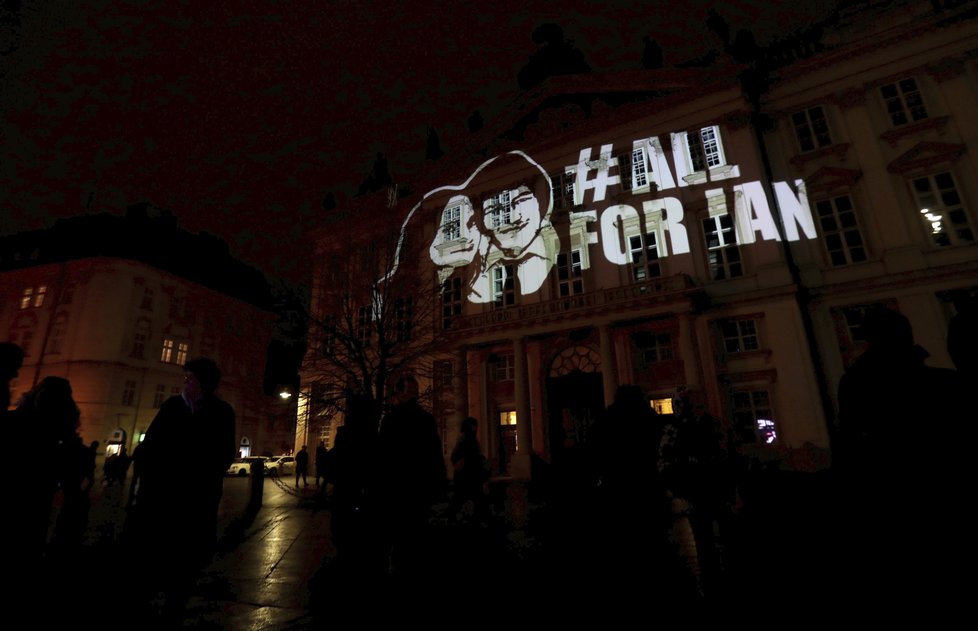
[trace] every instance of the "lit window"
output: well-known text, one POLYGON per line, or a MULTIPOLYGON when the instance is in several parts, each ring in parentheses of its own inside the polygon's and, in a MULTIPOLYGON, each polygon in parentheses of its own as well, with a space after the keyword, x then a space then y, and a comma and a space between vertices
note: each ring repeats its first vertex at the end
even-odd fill
POLYGON ((840 266, 865 261, 867 257, 865 248, 851 198, 846 195, 816 202, 816 209, 822 234, 822 240, 832 266, 840 266))
POLYGON ((968 219, 962 199, 958 192, 952 175, 948 172, 941 172, 936 174, 913 179, 912 186, 925 229, 935 245, 942 247, 956 245, 974 243, 974 234, 968 219))
POLYGON ((444 241, 451 241, 461 239, 462 235, 461 216, 462 208, 460 204, 456 204, 448 207, 444 210, 442 220, 442 229, 444 241))
POLYGON ((725 353, 738 353, 757 350, 759 349, 759 344, 755 321, 751 319, 746 319, 742 320, 726 320, 718 322, 723 341, 725 353))
POLYGON ((648 233, 644 235, 629 236, 629 244, 633 277, 634 281, 641 281, 662 276, 658 248, 657 237, 655 233, 648 233))
POLYGON ((732 220, 729 214, 724 214, 702 219, 702 225, 708 250, 707 255, 712 280, 720 280, 743 276, 743 267, 739 249, 735 240, 732 220))
POLYGON ((180 342, 177 347, 176 363, 179 365, 183 365, 187 362, 189 350, 189 344, 184 342, 180 342))
POLYGON ((619 177, 622 190, 632 190, 641 188, 648 185, 648 173, 645 148, 641 147, 636 147, 629 153, 623 154, 617 157, 619 177))
POLYGON ((22 295, 20 302, 20 309, 27 309, 30 305, 33 292, 33 287, 28 287, 23 290, 22 295))
POLYGON ((515 277, 513 265, 501 265, 492 268, 492 290, 493 306, 500 307, 510 306, 515 304, 515 277))
POLYGON ((919 88, 914 78, 906 78, 893 83, 881 86, 880 91, 893 126, 899 126, 925 119, 928 117, 919 88))
POLYGON ((669 414, 673 414, 672 399, 670 398, 665 398, 661 399, 650 399, 650 406, 654 409, 656 413, 662 415, 669 414))
POLYGON ((574 189, 576 178, 576 174, 572 172, 553 174, 550 176, 551 182, 551 190, 553 202, 554 210, 569 209, 574 206, 574 189))
POLYGON ((136 381, 130 380, 126 380, 121 400, 121 405, 126 406, 132 406, 134 403, 136 388, 136 381))
POLYGON ((733 412, 734 426, 740 440, 744 442, 754 442, 773 443, 777 441, 776 426, 772 413, 768 392, 764 390, 733 392, 733 412))
POLYGON ((686 133, 686 139, 689 159, 693 171, 704 171, 725 164, 719 137, 719 129, 715 126, 703 128, 697 131, 686 133))
POLYGON ((792 121, 801 152, 809 152, 832 144, 826 119, 820 105, 792 114, 792 121))
POLYGON ((39 285, 36 290, 33 301, 33 306, 36 308, 43 306, 44 300, 46 293, 46 289, 47 289, 45 285, 39 285))
POLYGON ((494 229, 508 225, 512 223, 512 191, 507 190, 501 192, 486 199, 484 205, 484 210, 487 228, 494 229))
POLYGON ((569 253, 559 253, 557 259, 557 265, 559 289, 559 297, 566 297, 583 293, 583 274, 580 250, 574 250, 569 253))
POLYGON ((171 363, 173 356, 175 345, 174 340, 165 338, 163 341, 162 350, 160 361, 164 363, 171 363))
POLYGON ((500 425, 509 426, 513 426, 517 425, 517 414, 515 410, 508 411, 500 411, 500 425))

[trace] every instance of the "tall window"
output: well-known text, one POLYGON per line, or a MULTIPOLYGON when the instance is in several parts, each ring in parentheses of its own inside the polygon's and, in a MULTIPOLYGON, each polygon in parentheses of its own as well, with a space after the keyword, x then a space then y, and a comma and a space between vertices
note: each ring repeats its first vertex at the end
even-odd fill
POLYGON ((47 351, 48 353, 57 354, 61 354, 67 330, 67 314, 61 313, 56 317, 52 327, 51 336, 47 351))
POLYGON ((515 274, 513 265, 500 265, 492 268, 492 296, 494 306, 499 307, 511 306, 515 304, 515 274))
POLYGON ((686 135, 690 161, 694 171, 702 171, 725 164, 719 139, 719 129, 715 126, 703 128, 697 131, 689 132, 686 135))
POLYGON ((734 392, 732 398, 734 427, 739 439, 743 442, 757 442, 774 443, 777 439, 775 424, 771 409, 769 393, 765 390, 753 390, 751 391, 734 392))
POLYGON ((583 293, 583 274, 580 250, 573 250, 569 253, 559 253, 557 259, 557 265, 559 289, 559 293, 560 297, 566 297, 583 293))
POLYGON ((636 235, 629 237, 629 243, 633 280, 640 281, 661 276, 661 269, 658 251, 657 237, 655 233, 648 233, 644 235, 636 235))
POLYGON ((441 360, 435 363, 435 378, 436 384, 440 387, 451 387, 454 375, 453 362, 446 360, 441 360))
POLYGON ((461 315, 462 311, 462 279, 457 276, 452 276, 443 283, 442 290, 442 326, 445 330, 451 328, 452 323, 455 318, 461 315))
POLYGON ((569 209, 574 206, 574 188, 576 177, 575 173, 559 173, 550 175, 553 204, 555 210, 569 209))
POLYGON ((648 185, 648 177, 645 148, 641 147, 637 147, 630 152, 618 156, 618 169, 622 190, 631 190, 643 187, 648 185))
POLYGON ((158 384, 155 388, 154 394, 153 405, 154 408, 160 408, 162 404, 166 398, 166 384, 158 384))
POLYGON ((484 207, 487 228, 493 229, 508 225, 512 223, 512 212, 511 195, 512 191, 506 190, 487 198, 485 202, 484 207))
POLYGON ((178 365, 182 365, 186 363, 188 359, 189 349, 189 344, 185 342, 181 342, 177 344, 176 362, 178 365))
POLYGON ((670 333, 650 333, 637 336, 636 341, 641 351, 643 360, 646 364, 651 363, 665 361, 672 358, 672 343, 670 333))
MULTIPOLYGON (((131 351, 130 356, 136 358, 145 358, 145 348, 149 337, 150 329, 150 324, 148 320, 140 319, 136 324, 134 331, 131 351)), ((167 360, 161 358, 165 363, 167 360)))
POLYGON ((411 340, 411 331, 413 324, 413 300, 410 298, 399 298, 394 301, 394 315, 395 337, 396 341, 401 342, 405 342, 411 340))
POLYGON ((372 314, 372 307, 368 306, 362 306, 357 309, 356 330, 356 336, 362 346, 366 346, 370 344, 371 336, 372 314))
POLYGON ((881 86, 880 91, 893 126, 899 126, 925 119, 928 115, 919 89, 914 78, 908 77, 887 85, 881 86))
POLYGON ((707 255, 712 280, 720 280, 742 276, 743 270, 740 252, 735 240, 731 215, 725 214, 711 217, 701 220, 708 251, 707 255))
POLYGON ((442 220, 442 227, 443 237, 445 241, 449 241, 461 239, 462 235, 461 216, 462 207, 461 204, 455 204, 444 208, 442 220))
POLYGON ((123 391, 121 401, 121 405, 126 406, 133 406, 136 390, 136 381, 132 380, 126 380, 123 391))
POLYGON ((172 363, 174 357, 175 343, 174 339, 164 338, 162 348, 160 361, 164 363, 172 363))
POLYGON ((946 246, 966 244, 974 242, 974 234, 969 222, 963 201, 957 190, 953 177, 948 171, 917 178, 912 181, 912 187, 925 228, 936 246, 946 246))
POLYGON ((821 106, 816 106, 792 114, 792 121, 801 152, 809 152, 832 144, 826 119, 821 106))
POLYGON ((144 288, 143 295, 141 301, 141 309, 146 310, 152 310, 154 291, 150 288, 144 288))
POLYGON ((38 308, 43 306, 46 293, 46 285, 41 285, 37 287, 28 287, 23 290, 20 302, 20 309, 26 309, 31 307, 38 308))
POLYGON ((844 195, 816 202, 816 209, 822 233, 822 240, 832 266, 841 266, 867 260, 866 250, 851 199, 848 195, 844 195))
POLYGON ((506 354, 496 356, 492 365, 492 377, 493 381, 513 381, 515 373, 515 364, 513 355, 506 354))
POLYGON ((744 319, 740 320, 724 320, 719 322, 720 331, 723 341, 725 353, 740 353, 759 349, 759 344, 756 323, 753 319, 744 319))

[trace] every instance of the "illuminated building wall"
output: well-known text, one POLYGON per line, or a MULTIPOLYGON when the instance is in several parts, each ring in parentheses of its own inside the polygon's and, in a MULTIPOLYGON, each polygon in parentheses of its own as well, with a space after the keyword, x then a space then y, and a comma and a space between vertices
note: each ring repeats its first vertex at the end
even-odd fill
MULTIPOLYGON (((172 273, 133 258, 95 255, 103 250, 96 232, 118 240, 132 239, 123 247, 142 251, 144 257, 151 257, 152 247, 139 243, 139 232, 121 228, 123 217, 75 219, 55 229, 4 238, 2 245, 3 264, 0 268, 0 326, 9 340, 19 343, 28 354, 12 389, 13 401, 47 375, 68 377, 81 411, 81 433, 86 443, 98 439, 104 451, 115 429, 125 430, 130 451, 154 417, 162 401, 183 389, 183 364, 189 357, 208 356, 217 361, 224 374, 218 391, 236 410, 238 440, 246 439, 253 454, 291 450, 294 431, 294 407, 285 406, 277 396, 264 396, 262 387, 273 316, 267 308, 202 284, 214 280, 210 272, 223 273, 232 268, 208 269, 203 259, 222 266, 221 257, 202 259, 195 254, 194 237, 183 232, 188 241, 166 239, 169 258, 191 278, 172 273)), ((22 440, 30 449, 30 428, 8 428, 22 440)), ((155 225, 153 236, 177 234, 155 225)), ((259 276, 242 276, 248 283, 265 281, 259 276)), ((193 451, 193 436, 187 436, 187 454, 193 451)), ((253 295, 261 296, 260 286, 255 284, 253 295)))
MULTIPOLYGON (((458 420, 468 414, 480 419, 482 438, 498 470, 529 476, 531 453, 551 462, 581 443, 619 384, 639 384, 657 408, 683 385, 741 440, 782 450, 829 449, 838 380, 845 368, 864 348, 859 317, 870 304, 885 304, 907 315, 933 366, 952 367, 944 342, 949 319, 978 287, 978 163, 976 34, 978 23, 965 9, 909 2, 881 14, 848 14, 839 30, 824 34, 825 50, 775 70, 756 111, 731 67, 552 78, 515 109, 511 129, 486 141, 481 156, 444 157, 399 205, 404 241, 428 246, 419 258, 407 249, 386 275, 392 283, 422 273, 442 296, 443 308, 429 325, 447 340, 430 363, 432 406, 445 423, 448 446, 458 420), (751 120, 770 121, 760 134, 751 120)), ((393 212, 383 203, 360 199, 346 220, 367 231, 393 212)), ((325 231, 319 246, 333 257, 345 244, 325 231)))

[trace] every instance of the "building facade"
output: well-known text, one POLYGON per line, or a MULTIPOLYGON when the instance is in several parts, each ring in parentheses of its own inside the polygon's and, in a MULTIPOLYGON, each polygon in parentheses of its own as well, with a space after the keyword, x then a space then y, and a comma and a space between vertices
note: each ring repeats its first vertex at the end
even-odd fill
MULTIPOLYGON (((677 387, 686 389, 726 424, 736 441, 785 458, 786 466, 819 466, 791 460, 797 453, 829 454, 840 375, 866 346, 860 332, 861 316, 870 306, 884 304, 908 316, 932 366, 953 367, 945 343, 948 322, 978 291, 978 119, 978 26, 973 3, 900 2, 879 11, 867 9, 833 15, 832 29, 763 50, 752 64, 644 71, 613 76, 555 77, 525 96, 506 131, 472 144, 480 149, 436 163, 415 196, 398 200, 402 244, 385 278, 404 283, 417 277, 440 297, 440 308, 417 327, 437 342, 417 365, 450 451, 458 421, 466 415, 480 419, 482 440, 499 473, 529 477, 533 456, 551 463, 587 441, 588 431, 622 384, 638 384, 659 411, 668 412, 677 387), (744 71, 765 73, 753 80, 744 71)), ((376 219, 397 213, 365 201, 348 208, 345 221, 367 235, 389 229, 376 219)), ((327 229, 320 240, 321 261, 332 260, 346 242, 327 229)), ((312 344, 303 382, 313 388, 316 346, 312 344)))
MULTIPOLYGON (((225 246, 212 237, 194 235, 178 229, 172 216, 148 217, 137 210, 124 217, 101 215, 62 220, 50 229, 3 238, 0 250, 0 324, 9 340, 20 345, 27 355, 12 388, 13 402, 49 374, 68 378, 81 411, 81 434, 86 443, 97 440, 109 454, 125 445, 131 453, 164 400, 183 391, 183 366, 188 359, 203 356, 216 360, 223 374, 218 393, 234 407, 241 455, 284 453, 292 450, 295 408, 262 391, 273 320, 265 277, 228 257, 225 246)), ((18 433, 30 449, 30 428, 9 428, 18 433)), ((193 453, 193 436, 187 436, 187 454, 193 453)))

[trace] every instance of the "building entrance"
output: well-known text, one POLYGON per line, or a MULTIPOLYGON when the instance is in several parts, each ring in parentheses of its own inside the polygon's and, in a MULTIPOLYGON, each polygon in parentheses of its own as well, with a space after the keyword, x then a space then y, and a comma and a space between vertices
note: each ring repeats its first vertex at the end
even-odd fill
POLYGON ((586 443, 590 429, 601 414, 604 407, 602 378, 600 373, 575 370, 563 375, 548 378, 546 383, 548 407, 548 445, 552 462, 556 464, 575 460, 581 455, 581 447, 586 443))

